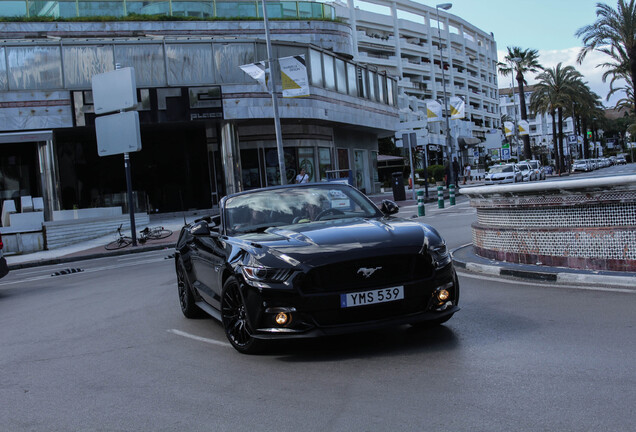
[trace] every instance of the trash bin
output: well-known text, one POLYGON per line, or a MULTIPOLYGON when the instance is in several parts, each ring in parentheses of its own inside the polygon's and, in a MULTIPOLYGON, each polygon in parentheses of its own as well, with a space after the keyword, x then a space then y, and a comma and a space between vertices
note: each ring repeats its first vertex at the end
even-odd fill
POLYGON ((404 177, 402 172, 393 172, 392 175, 392 186, 394 201, 406 201, 406 196, 404 184, 404 177))

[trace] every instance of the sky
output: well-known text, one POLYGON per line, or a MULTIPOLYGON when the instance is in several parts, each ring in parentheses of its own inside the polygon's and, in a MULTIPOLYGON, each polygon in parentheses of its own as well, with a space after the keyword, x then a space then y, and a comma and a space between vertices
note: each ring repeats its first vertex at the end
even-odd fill
MULTIPOLYGON (((517 46, 523 49, 535 49, 539 51, 539 62, 545 67, 555 67, 560 61, 565 65, 574 66, 584 77, 591 89, 599 95, 605 106, 613 106, 623 95, 619 94, 612 97, 608 103, 605 99, 609 90, 609 84, 601 82, 604 69, 595 66, 609 60, 604 54, 594 52, 590 53, 582 64, 576 63, 576 58, 583 44, 575 35, 576 31, 583 26, 594 23, 596 18, 596 4, 600 2, 615 7, 617 0, 454 0, 448 13, 455 15, 484 31, 493 33, 497 44, 499 61, 503 60, 509 46, 517 46)), ((510 77, 499 77, 499 88, 511 87, 510 77)), ((413 0, 432 7, 444 1, 413 0)), ((529 84, 535 82, 532 74, 526 78, 529 84)))

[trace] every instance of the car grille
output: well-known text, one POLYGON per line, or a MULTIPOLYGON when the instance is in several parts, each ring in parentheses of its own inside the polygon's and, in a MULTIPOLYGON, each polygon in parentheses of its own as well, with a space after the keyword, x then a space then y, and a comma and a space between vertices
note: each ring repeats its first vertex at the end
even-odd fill
POLYGON ((298 288, 305 293, 316 293, 349 292, 362 289, 369 289, 409 283, 431 277, 434 269, 430 257, 426 255, 417 254, 415 255, 393 255, 367 258, 341 262, 312 269, 298 282, 298 288))

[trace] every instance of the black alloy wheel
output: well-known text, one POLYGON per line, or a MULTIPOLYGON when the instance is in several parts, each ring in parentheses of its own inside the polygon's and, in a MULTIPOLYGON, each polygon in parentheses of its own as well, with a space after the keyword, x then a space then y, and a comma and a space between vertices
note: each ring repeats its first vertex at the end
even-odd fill
POLYGON ((255 354, 262 351, 265 347, 266 341, 255 339, 252 335, 253 332, 249 323, 245 302, 242 295, 236 278, 233 276, 228 278, 224 284, 222 293, 221 306, 222 322, 227 338, 235 349, 241 353, 246 354, 255 354))
POLYGON ((195 300, 185 268, 181 258, 179 258, 176 268, 178 291, 180 305, 183 315, 187 318, 193 319, 194 318, 199 318, 203 316, 203 311, 195 304, 195 300))

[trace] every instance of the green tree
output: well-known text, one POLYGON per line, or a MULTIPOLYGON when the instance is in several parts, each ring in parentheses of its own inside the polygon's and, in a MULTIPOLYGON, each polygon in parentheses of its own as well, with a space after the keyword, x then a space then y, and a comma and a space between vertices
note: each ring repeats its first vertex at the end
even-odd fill
MULTIPOLYGON (((576 31, 575 35, 581 38, 584 44, 578 57, 579 64, 591 50, 596 50, 609 56, 611 61, 600 66, 608 68, 604 78, 613 74, 612 85, 616 79, 626 78, 632 89, 636 88, 636 0, 617 0, 616 10, 607 4, 597 3, 596 8, 596 21, 592 24, 582 27, 576 31)), ((634 95, 632 91, 632 101, 634 101, 634 95)))
MULTIPOLYGON (((519 47, 507 47, 508 53, 504 58, 507 63, 499 63, 499 71, 504 77, 515 73, 515 78, 517 82, 520 101, 521 120, 527 120, 527 108, 525 98, 525 92, 524 87, 527 83, 524 75, 533 72, 537 72, 543 69, 538 60, 538 51, 533 49, 523 49, 519 47)), ((528 134, 523 136, 524 148, 524 155, 525 159, 530 159, 532 155, 528 134)))
POLYGON ((537 82, 531 98, 530 107, 534 112, 541 113, 550 113, 553 120, 553 125, 554 149, 557 172, 562 173, 565 167, 564 161, 563 142, 563 130, 564 110, 569 110, 576 95, 581 89, 584 84, 581 79, 582 75, 572 66, 563 66, 560 62, 556 67, 552 68, 546 69, 536 77, 537 82), (556 139, 555 114, 558 120, 558 140, 556 139))

